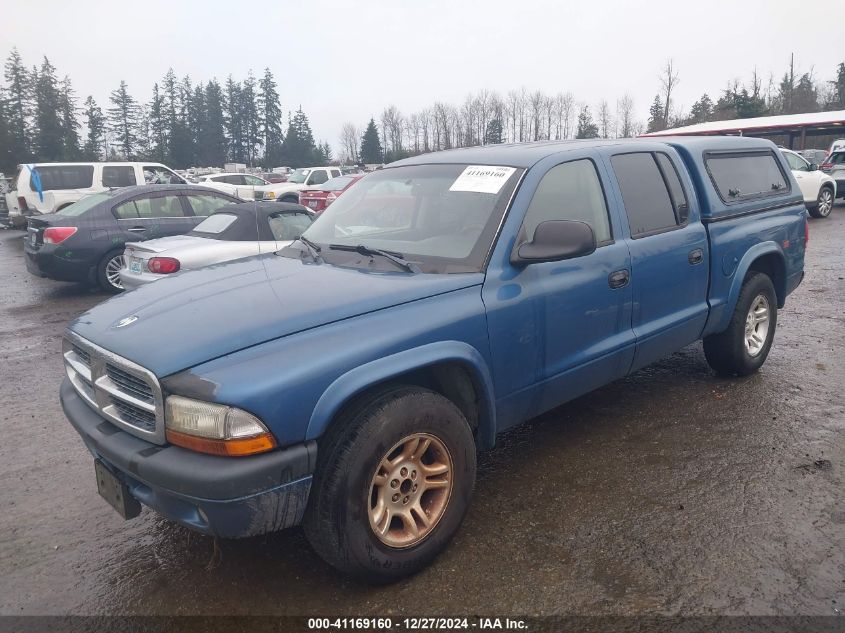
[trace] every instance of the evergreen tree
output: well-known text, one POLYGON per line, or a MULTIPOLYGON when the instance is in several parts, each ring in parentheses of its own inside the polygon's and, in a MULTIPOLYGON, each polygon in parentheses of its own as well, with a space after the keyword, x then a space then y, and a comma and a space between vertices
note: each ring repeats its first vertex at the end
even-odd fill
POLYGON ((360 160, 365 164, 381 164, 383 159, 383 152, 378 132, 373 118, 371 117, 361 141, 360 160))
POLYGON ((60 94, 57 84, 55 69, 45 56, 35 83, 35 147, 37 159, 41 161, 56 161, 62 159, 64 148, 64 136, 62 122, 60 118, 61 104, 60 94))
POLYGON ((86 121, 87 133, 86 140, 83 149, 83 155, 86 160, 98 161, 103 157, 103 153, 105 142, 105 120, 101 108, 97 105, 92 96, 88 96, 84 103, 84 108, 83 115, 86 121))
POLYGON ((15 166, 15 159, 10 150, 10 139, 8 121, 8 107, 4 99, 0 98, 0 171, 8 172, 13 170, 15 166))
POLYGON ((204 95, 205 112, 204 133, 198 147, 199 155, 198 162, 203 166, 223 165, 226 161, 227 151, 227 140, 225 134, 225 119, 223 109, 223 95, 221 86, 213 79, 206 85, 204 95))
POLYGON ((656 95, 652 105, 649 110, 649 117, 646 131, 649 133, 666 129, 666 122, 664 119, 664 106, 660 97, 660 95, 656 95))
POLYGON ((252 167, 256 162, 258 148, 263 145, 262 132, 264 126, 263 117, 258 107, 256 88, 256 80, 251 70, 242 85, 241 96, 241 115, 243 123, 245 156, 248 164, 252 167))
POLYGON ((159 88, 159 84, 155 83, 153 87, 153 96, 147 108, 149 130, 150 146, 150 159, 159 162, 166 163, 168 156, 168 134, 165 110, 164 101, 159 88))
POLYGON ((243 162, 245 153, 244 146, 243 119, 241 115, 241 86, 229 75, 226 85, 224 105, 225 111, 224 118, 226 131, 229 147, 229 158, 236 162, 243 162))
POLYGON ((578 117, 578 123, 576 135, 576 139, 590 139, 599 137, 599 133, 598 126, 593 121, 589 111, 589 108, 586 104, 581 110, 578 117))
POLYGON ((501 144, 503 141, 503 129, 502 120, 495 118, 488 122, 485 132, 484 140, 484 144, 501 144))
POLYGON ((309 166, 320 160, 308 119, 300 107, 294 114, 289 124, 281 150, 282 163, 295 167, 309 166))
POLYGON ((828 101, 825 106, 825 110, 836 110, 845 109, 845 63, 840 63, 837 68, 837 76, 835 80, 830 82, 832 90, 828 101))
POLYGON ((265 150, 263 164, 267 169, 280 165, 282 138, 282 114, 276 84, 270 69, 266 67, 260 83, 260 91, 258 99, 258 104, 263 124, 261 132, 265 150))
POLYGON ((174 168, 186 168, 194 162, 195 150, 189 115, 192 108, 192 91, 190 77, 185 77, 181 83, 173 85, 172 104, 170 93, 171 88, 168 84, 172 70, 165 77, 165 97, 169 131, 168 130, 169 140, 168 165, 174 168))
POLYGON ((134 156, 137 142, 137 131, 139 115, 139 107, 136 101, 128 92, 128 87, 125 81, 121 80, 119 88, 112 92, 110 96, 110 102, 112 106, 108 111, 108 116, 111 128, 115 135, 116 140, 125 159, 129 160, 134 156))
POLYGON ((68 161, 80 160, 81 152, 79 132, 80 125, 77 114, 76 97, 72 87, 70 79, 66 76, 62 82, 60 94, 60 109, 61 123, 63 135, 63 144, 62 159, 68 161))
POLYGON ((4 70, 4 76, 6 84, 5 96, 6 106, 6 124, 8 131, 8 144, 6 148, 12 159, 13 164, 28 162, 32 157, 32 149, 30 144, 31 134, 31 127, 28 121, 32 111, 32 100, 33 82, 31 74, 24 65, 21 57, 16 48, 13 48, 5 63, 4 70))
POLYGON ((149 113, 149 108, 145 105, 140 105, 138 109, 137 142, 136 157, 141 160, 152 160, 152 146, 151 129, 149 113))
POLYGON ((317 158, 316 166, 323 166, 327 165, 331 162, 333 158, 331 148, 327 142, 323 142, 317 146, 316 156, 317 158))
POLYGON ((706 122, 711 120, 713 116, 713 104, 711 99, 705 92, 699 100, 694 103, 690 111, 690 115, 685 124, 694 124, 706 122))

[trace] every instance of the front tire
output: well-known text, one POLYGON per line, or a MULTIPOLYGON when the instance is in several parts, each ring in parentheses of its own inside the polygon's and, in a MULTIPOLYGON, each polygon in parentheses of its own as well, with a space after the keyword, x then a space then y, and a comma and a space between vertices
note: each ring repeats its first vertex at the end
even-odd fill
POLYGON ((815 218, 824 218, 829 216, 832 210, 834 201, 833 192, 830 187, 824 186, 820 190, 815 207, 809 210, 810 215, 815 218))
POLYGON ((430 563, 446 546, 461 524, 471 499, 476 470, 476 449, 470 428, 463 414, 451 401, 429 390, 413 387, 397 387, 379 393, 353 407, 338 421, 320 445, 317 469, 304 522, 307 537, 319 555, 342 572, 370 583, 387 583, 414 574, 430 563))
POLYGON ((123 249, 112 251, 106 254, 100 262, 98 266, 97 275, 99 286, 104 290, 112 294, 116 294, 122 292, 124 288, 120 280, 120 270, 124 265, 124 258, 123 249))
POLYGON ((771 279, 763 273, 752 272, 747 277, 740 291, 736 306, 728 327, 725 331, 704 338, 704 348, 705 356, 712 369, 721 375, 730 376, 734 375, 745 376, 755 372, 763 365, 771 348, 777 324, 777 299, 771 279))

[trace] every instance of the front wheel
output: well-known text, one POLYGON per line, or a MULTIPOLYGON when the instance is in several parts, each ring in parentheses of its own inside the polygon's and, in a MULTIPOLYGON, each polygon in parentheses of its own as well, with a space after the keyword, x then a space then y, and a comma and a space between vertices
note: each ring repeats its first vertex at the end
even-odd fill
POLYGON ((121 280, 120 272, 124 265, 124 255, 122 250, 115 250, 105 255, 98 266, 97 274, 100 287, 109 293, 116 294, 124 290, 121 280))
POLYGON ((829 216, 833 207, 833 191, 828 187, 826 186, 821 188, 817 200, 817 204, 814 209, 810 210, 810 215, 816 218, 824 218, 829 216))
POLYGON ((704 339, 704 352, 709 365, 719 374, 745 376, 757 371, 765 362, 773 342, 777 321, 777 299, 772 282, 768 276, 762 273, 752 272, 746 279, 740 291, 736 306, 728 327, 724 332, 709 336, 704 339))
POLYGON ((371 583, 392 582, 415 573, 431 562, 446 546, 460 525, 469 504, 475 480, 476 456, 473 437, 465 417, 453 403, 437 393, 414 387, 398 387, 379 394, 355 407, 339 420, 321 445, 318 466, 304 523, 306 533, 314 549, 329 563, 345 573, 371 583))

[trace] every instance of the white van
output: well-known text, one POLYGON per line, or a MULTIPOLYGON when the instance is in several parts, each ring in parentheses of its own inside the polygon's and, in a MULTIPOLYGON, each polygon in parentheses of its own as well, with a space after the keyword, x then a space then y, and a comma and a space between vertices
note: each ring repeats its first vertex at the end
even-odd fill
POLYGON ((19 165, 5 196, 9 215, 8 221, 12 226, 19 227, 26 226, 26 216, 53 213, 89 195, 114 188, 144 184, 185 184, 185 180, 166 166, 152 162, 93 162, 89 163, 35 163, 19 165))

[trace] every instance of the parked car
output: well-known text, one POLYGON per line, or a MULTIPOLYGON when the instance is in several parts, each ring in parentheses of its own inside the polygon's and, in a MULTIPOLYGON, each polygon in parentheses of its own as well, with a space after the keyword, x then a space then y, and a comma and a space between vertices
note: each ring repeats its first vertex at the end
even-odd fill
POLYGON ((830 176, 820 169, 818 165, 809 163, 806 159, 791 150, 781 149, 802 192, 807 209, 814 218, 823 218, 829 216, 833 207, 833 202, 836 196, 836 183, 830 176))
POLYGON ((142 240, 187 233, 219 207, 238 200, 233 197, 210 189, 188 185, 163 185, 159 187, 133 186, 93 194, 53 214, 29 217, 24 251, 27 269, 34 275, 61 281, 81 282, 113 292, 121 291, 120 271, 123 266, 123 251, 126 242, 142 240))
POLYGON ((214 188, 236 196, 242 200, 279 200, 283 202, 298 203, 298 197, 295 193, 286 195, 289 190, 287 181, 283 183, 272 183, 258 176, 241 173, 221 173, 204 176, 200 178, 200 184, 214 188))
POLYGON ((783 155, 768 141, 746 137, 671 137, 661 141, 649 139, 496 145, 434 153, 398 161, 366 177, 328 208, 293 246, 268 254, 176 275, 96 306, 69 324, 63 349, 67 378, 59 390, 64 411, 94 456, 99 492, 125 519, 138 515, 143 504, 194 530, 223 537, 244 537, 302 523, 316 551, 341 571, 372 582, 394 581, 424 568, 446 545, 460 526, 474 489, 477 449, 491 449, 498 433, 703 339, 705 357, 717 374, 746 376, 761 368, 773 343, 779 309, 802 280, 808 219, 800 190, 783 155), (396 198, 386 214, 384 190, 396 198))
POLYGON ((796 152, 811 164, 815 164, 820 165, 824 162, 828 155, 828 151, 817 149, 809 149, 796 152))
POLYGON ((282 183, 287 181, 287 175, 271 172, 266 172, 258 175, 266 181, 271 184, 277 184, 282 183))
POLYGON ((26 217, 54 213, 92 194, 115 188, 146 184, 186 184, 185 180, 167 167, 158 163, 130 162, 93 163, 38 163, 18 166, 16 173, 5 196, 11 224, 16 227, 26 226, 26 217))
POLYGON ((833 141, 828 151, 828 156, 838 151, 845 151, 845 138, 839 139, 833 141))
POLYGON ((321 212, 333 202, 350 187, 356 182, 361 179, 364 175, 349 175, 336 177, 317 187, 303 190, 299 192, 299 204, 307 207, 316 212, 321 212))
POLYGON ((305 189, 321 185, 331 179, 342 175, 341 171, 339 167, 313 167, 297 169, 290 174, 286 182, 278 185, 274 185, 273 189, 276 199, 285 202, 298 202, 298 192, 305 189))
POLYGON ((821 166, 821 170, 823 171, 835 181, 837 196, 845 199, 845 149, 832 153, 821 166))
POLYGON ((277 251, 299 237, 312 224, 315 214, 299 205, 270 202, 227 204, 211 214, 186 234, 126 244, 120 278, 124 288, 129 289, 161 279, 171 274, 254 255, 277 251))

